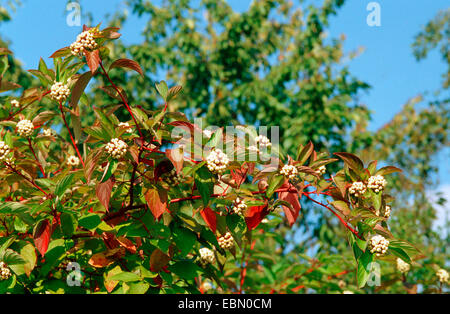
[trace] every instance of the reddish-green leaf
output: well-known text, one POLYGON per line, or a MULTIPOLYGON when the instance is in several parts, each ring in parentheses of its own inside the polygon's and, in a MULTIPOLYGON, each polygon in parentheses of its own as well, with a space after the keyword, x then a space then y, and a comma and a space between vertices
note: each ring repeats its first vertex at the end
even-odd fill
POLYGON ((42 256, 44 256, 47 251, 50 240, 51 234, 51 226, 50 222, 46 219, 38 222, 33 231, 33 237, 35 246, 41 255, 42 256))
POLYGON ((114 184, 114 179, 115 178, 111 177, 106 181, 98 184, 96 190, 96 194, 100 202, 105 208, 108 212, 109 208, 109 204, 111 196, 111 194, 114 184))
POLYGON ((389 174, 397 172, 402 172, 402 170, 396 167, 392 166, 388 166, 381 168, 374 174, 377 175, 384 175, 382 176, 389 174))
POLYGON ((101 61, 99 53, 99 50, 89 51, 86 50, 84 53, 86 58, 87 63, 90 69, 92 74, 94 74, 99 66, 101 61))
POLYGON ((113 69, 114 68, 127 68, 135 71, 141 75, 143 78, 144 76, 144 74, 142 69, 140 65, 135 61, 128 59, 119 59, 115 61, 114 61, 109 68, 109 70, 113 69))
POLYGON ((167 210, 167 192, 164 190, 158 190, 154 188, 150 188, 152 189, 148 189, 145 193, 145 198, 150 209, 153 215, 156 219, 159 219, 163 213, 167 210))
POLYGON ((213 211, 208 207, 201 210, 200 213, 202 217, 212 231, 215 232, 217 227, 217 218, 215 212, 213 211))

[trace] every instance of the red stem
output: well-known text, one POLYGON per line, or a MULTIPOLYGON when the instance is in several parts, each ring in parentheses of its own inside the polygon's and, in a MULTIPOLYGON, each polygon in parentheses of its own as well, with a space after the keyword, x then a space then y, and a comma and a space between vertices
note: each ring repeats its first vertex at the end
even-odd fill
POLYGON ((47 193, 34 182, 34 180, 32 180, 25 176, 16 169, 12 167, 9 163, 5 162, 4 163, 5 165, 14 172, 25 179, 27 181, 32 184, 32 185, 43 193, 46 195, 44 196, 48 196, 48 193, 47 193))
POLYGON ((30 138, 27 138, 29 146, 36 161, 45 179, 46 177, 46 175, 44 170, 36 155, 34 150, 32 146, 32 144, 30 138))
POLYGON ((59 106, 61 113, 62 118, 66 127, 68 131, 73 145, 81 162, 84 168, 85 165, 82 157, 78 149, 73 136, 71 132, 68 124, 65 118, 64 112, 63 109, 62 104, 60 101, 59 106))
POLYGON ((100 65, 102 69, 105 76, 110 83, 119 95, 127 110, 131 116, 134 122, 142 140, 144 139, 143 135, 135 117, 125 98, 122 94, 118 88, 111 79, 107 73, 104 67, 102 62, 100 62, 100 65))
POLYGON ((350 230, 353 234, 361 240, 363 240, 357 231, 354 229, 345 221, 332 209, 328 206, 322 203, 317 201, 310 197, 308 193, 301 193, 304 195, 309 199, 315 203, 322 206, 326 208, 334 214, 346 228, 350 230))

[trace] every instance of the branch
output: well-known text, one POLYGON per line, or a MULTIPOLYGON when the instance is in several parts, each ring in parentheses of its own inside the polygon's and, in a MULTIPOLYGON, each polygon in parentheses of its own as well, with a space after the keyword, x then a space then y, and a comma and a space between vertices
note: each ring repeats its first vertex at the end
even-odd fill
POLYGON ((61 101, 59 104, 59 108, 61 113, 62 118, 66 127, 68 131, 73 145, 81 162, 84 168, 85 165, 82 157, 79 151, 72 134, 70 130, 69 126, 65 118, 64 112, 63 109, 61 101))
POLYGON ((130 107, 124 96, 122 94, 117 86, 118 85, 115 85, 106 71, 104 67, 102 62, 100 62, 101 69, 102 69, 105 76, 110 83, 119 95, 127 110, 131 116, 134 122, 142 140, 144 139, 143 135, 140 128, 130 107))
POLYGON ((304 195, 309 199, 315 203, 322 206, 326 208, 334 214, 346 228, 350 230, 353 234, 361 240, 363 240, 357 231, 354 229, 344 220, 332 209, 328 206, 322 203, 317 201, 310 197, 308 193, 301 193, 304 195))

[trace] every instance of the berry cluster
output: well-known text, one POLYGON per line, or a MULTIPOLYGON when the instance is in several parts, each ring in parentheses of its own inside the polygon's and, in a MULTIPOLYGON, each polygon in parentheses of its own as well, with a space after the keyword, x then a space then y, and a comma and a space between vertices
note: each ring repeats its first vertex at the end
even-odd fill
POLYGON ((370 239, 368 245, 368 249, 369 249, 371 253, 375 253, 377 255, 375 256, 380 256, 384 255, 387 251, 388 250, 389 242, 387 239, 380 235, 373 235, 370 239))
POLYGON ((230 161, 227 155, 223 153, 220 149, 215 149, 210 152, 210 153, 207 158, 206 163, 207 161, 207 166, 210 171, 214 173, 223 173, 226 169, 230 161))
POLYGON ((234 213, 239 215, 243 213, 247 208, 247 206, 244 201, 244 200, 237 197, 233 205, 232 209, 234 213))
POLYGON ((202 248, 199 250, 200 258, 200 263, 203 265, 209 264, 213 264, 215 261, 215 257, 214 253, 211 249, 207 248, 202 248))
POLYGON ((390 217, 391 213, 391 207, 388 205, 386 205, 384 211, 383 215, 384 217, 384 218, 388 219, 390 217))
POLYGON ((10 269, 8 267, 6 263, 2 262, 0 262, 0 279, 2 280, 6 280, 10 278, 12 274, 10 269))
POLYGON ((398 271, 402 273, 406 273, 407 272, 410 270, 410 264, 405 262, 400 258, 397 258, 396 262, 397 268, 398 271))
POLYGON ((17 132, 18 132, 20 136, 26 137, 30 137, 32 134, 34 130, 34 126, 32 122, 29 120, 25 119, 20 121, 17 123, 17 132))
POLYGON ((11 105, 14 107, 19 108, 20 106, 20 105, 19 101, 18 101, 14 99, 14 100, 11 101, 11 105))
POLYGON ((449 278, 449 273, 444 269, 439 269, 436 273, 436 275, 438 278, 440 282, 444 283, 448 282, 449 278))
POLYGON ((218 238, 218 242, 220 247, 223 249, 231 249, 234 245, 234 240, 230 232, 227 232, 226 234, 218 238))
POLYGON ((297 177, 298 173, 298 171, 296 167, 292 165, 284 165, 280 172, 280 173, 289 179, 293 179, 297 177))
POLYGON ((8 159, 8 155, 10 152, 10 148, 4 141, 0 141, 0 161, 6 161, 8 159))
POLYGON ((366 192, 366 187, 363 182, 357 181, 359 182, 353 182, 349 189, 349 192, 350 194, 356 196, 354 197, 358 197, 362 195, 366 192))
POLYGON ((326 166, 324 165, 320 166, 316 171, 316 173, 320 176, 326 173, 326 166))
POLYGON ((82 54, 86 50, 91 50, 96 49, 98 45, 95 41, 94 37, 94 33, 92 31, 88 30, 83 32, 78 35, 76 41, 71 44, 70 47, 71 53, 76 56, 82 54))
POLYGON ((133 132, 133 128, 131 128, 128 122, 120 122, 118 126, 120 128, 124 128, 126 133, 131 133, 133 132))
POLYGON ((60 82, 55 82, 51 87, 50 95, 52 99, 59 102, 63 102, 68 98, 70 94, 70 90, 67 85, 64 84, 60 82))
POLYGON ((255 141, 259 146, 261 148, 267 148, 272 146, 272 144, 268 138, 266 136, 262 135, 258 135, 255 139, 255 141))
POLYGON ((383 176, 379 175, 375 175, 377 176, 371 176, 368 180, 368 182, 367 187, 372 189, 376 193, 377 193, 383 190, 385 187, 387 183, 383 176))
POLYGON ((182 175, 178 174, 175 168, 169 172, 165 174, 164 175, 163 180, 170 185, 176 185, 182 182, 183 180, 183 179, 182 175))
POLYGON ((123 141, 119 139, 115 138, 113 138, 106 146, 105 148, 108 153, 114 158, 116 159, 120 159, 126 153, 128 145, 123 141))
POLYGON ((45 136, 53 136, 53 134, 54 134, 52 129, 51 128, 47 128, 43 130, 44 137, 45 136))
POLYGON ((71 155, 73 156, 69 156, 67 160, 67 164, 70 166, 71 166, 75 167, 79 165, 80 161, 78 157, 71 155))

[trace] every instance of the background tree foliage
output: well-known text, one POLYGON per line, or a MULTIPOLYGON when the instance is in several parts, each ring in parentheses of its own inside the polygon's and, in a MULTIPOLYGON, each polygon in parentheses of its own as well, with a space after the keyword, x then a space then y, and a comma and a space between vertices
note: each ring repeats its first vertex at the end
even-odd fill
MULTIPOLYGON (((433 231, 431 227, 435 219, 436 207, 430 196, 437 187, 436 175, 439 165, 435 164, 437 154, 449 145, 449 125, 448 86, 449 70, 445 73, 440 95, 417 108, 420 97, 414 98, 387 124, 375 132, 369 132, 366 128, 370 120, 369 110, 358 102, 358 94, 369 88, 368 84, 357 79, 340 63, 343 57, 342 38, 326 38, 329 17, 338 12, 344 0, 328 0, 315 5, 286 1, 254 1, 245 13, 237 13, 224 1, 201 1, 169 0, 157 5, 141 0, 129 0, 128 4, 133 13, 148 20, 141 43, 127 46, 119 40, 109 47, 112 59, 127 56, 136 61, 145 69, 144 78, 126 71, 111 72, 111 78, 126 90, 130 102, 148 109, 156 109, 162 103, 153 87, 163 78, 171 85, 183 85, 183 96, 170 103, 170 111, 182 110, 189 118, 200 117, 208 124, 223 126, 238 123, 257 125, 280 126, 282 146, 286 152, 294 154, 297 146, 311 139, 319 150, 326 148, 331 153, 345 150, 361 154, 364 161, 377 160, 403 168, 403 174, 390 177, 391 194, 396 196, 391 218, 395 235, 417 245, 423 254, 417 258, 406 278, 398 273, 392 263, 382 262, 382 287, 364 288, 366 292, 416 292, 418 283, 425 292, 438 291, 432 267, 443 267, 448 260, 448 222, 443 230, 433 231)), ((345 289, 357 291, 352 257, 346 242, 335 234, 346 235, 335 218, 302 198, 301 218, 291 230, 283 219, 275 218, 263 226, 252 249, 240 257, 248 269, 243 289, 248 292, 340 292, 345 289)), ((430 50, 437 48, 450 66, 448 49, 449 31, 449 13, 444 10, 417 35, 412 51, 418 60, 425 58, 430 50)), ((97 78, 85 103, 106 103, 111 99, 97 88, 106 84, 104 78, 97 78)), ((31 87, 33 82, 18 65, 12 72, 23 87, 31 87)), ((119 26, 128 20, 124 13, 118 12, 109 24, 119 26)), ((90 106, 79 106, 86 123, 92 118, 90 106)), ((237 268, 228 275, 239 276, 241 267, 237 268)))

